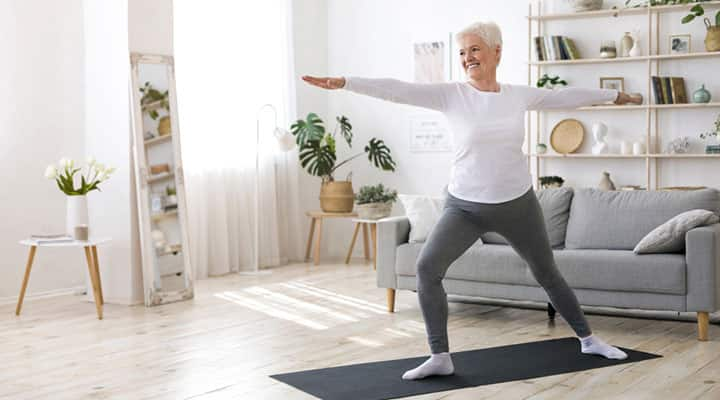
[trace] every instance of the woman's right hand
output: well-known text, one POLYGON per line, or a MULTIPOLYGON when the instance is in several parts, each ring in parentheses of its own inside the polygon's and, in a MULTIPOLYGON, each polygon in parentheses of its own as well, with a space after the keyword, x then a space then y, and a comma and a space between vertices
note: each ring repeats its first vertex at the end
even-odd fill
POLYGON ((306 76, 302 76, 302 80, 310 84, 321 88, 328 89, 339 89, 345 87, 345 78, 318 77, 306 76))

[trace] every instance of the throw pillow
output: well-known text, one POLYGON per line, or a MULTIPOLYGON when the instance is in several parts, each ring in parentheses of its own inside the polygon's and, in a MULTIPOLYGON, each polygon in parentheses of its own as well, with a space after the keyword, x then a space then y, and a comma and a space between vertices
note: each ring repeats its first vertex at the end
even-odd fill
POLYGON ((699 209, 695 209, 677 215, 653 230, 640 240, 633 250, 637 254, 657 253, 678 252, 684 250, 685 242, 685 235, 690 229, 704 225, 717 223, 720 219, 718 216, 711 211, 699 209))
POLYGON ((405 210, 405 213, 409 220, 410 224, 409 243, 424 242, 432 229, 439 219, 441 215, 444 206, 445 198, 438 196, 398 194, 398 196, 405 210))

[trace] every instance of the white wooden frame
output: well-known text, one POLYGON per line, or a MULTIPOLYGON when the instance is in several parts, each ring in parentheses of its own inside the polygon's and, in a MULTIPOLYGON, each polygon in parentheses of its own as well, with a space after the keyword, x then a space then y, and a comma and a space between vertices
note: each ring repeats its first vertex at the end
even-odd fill
POLYGON ((133 150, 140 236, 145 305, 152 306, 177 301, 191 299, 194 294, 189 242, 189 238, 187 230, 187 216, 184 177, 181 155, 180 133, 178 121, 174 69, 174 60, 171 56, 136 53, 130 53, 131 67, 131 91, 133 130, 133 150), (139 64, 155 64, 166 65, 167 69, 170 113, 172 132, 173 161, 175 170, 173 178, 178 199, 177 216, 179 220, 181 229, 182 253, 184 266, 183 271, 185 282, 185 289, 170 291, 157 290, 153 284, 156 274, 156 256, 151 234, 151 220, 149 196, 149 169, 146 163, 146 143, 159 140, 153 139, 146 142, 143 135, 143 114, 140 102, 139 64))

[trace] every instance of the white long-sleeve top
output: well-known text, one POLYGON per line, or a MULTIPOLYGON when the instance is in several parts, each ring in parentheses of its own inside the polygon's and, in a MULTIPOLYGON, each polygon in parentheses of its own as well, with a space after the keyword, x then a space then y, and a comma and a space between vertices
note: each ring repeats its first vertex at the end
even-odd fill
POLYGON ((344 89, 354 92, 390 101, 440 111, 447 117, 452 133, 454 154, 448 187, 448 192, 459 199, 484 203, 500 203, 520 197, 532 186, 532 180, 522 148, 525 134, 524 117, 526 110, 575 108, 615 100, 619 91, 612 89, 592 89, 572 87, 552 90, 522 85, 500 83, 500 92, 491 92, 478 90, 466 82, 438 83, 410 83, 392 79, 372 79, 346 76, 344 89))

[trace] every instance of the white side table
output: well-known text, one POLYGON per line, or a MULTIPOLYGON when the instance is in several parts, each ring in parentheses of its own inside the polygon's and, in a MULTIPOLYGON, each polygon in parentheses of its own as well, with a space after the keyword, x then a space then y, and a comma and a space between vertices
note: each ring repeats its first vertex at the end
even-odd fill
POLYGON ((29 278, 32 265, 36 251, 38 247, 83 247, 84 249, 92 284, 98 318, 102 320, 102 306, 104 302, 102 292, 97 251, 97 245, 108 242, 112 239, 109 238, 93 238, 86 241, 81 241, 77 240, 69 242, 39 242, 31 239, 21 240, 19 244, 30 247, 29 254, 24 277, 16 309, 16 315, 20 314, 22 304, 29 278))

